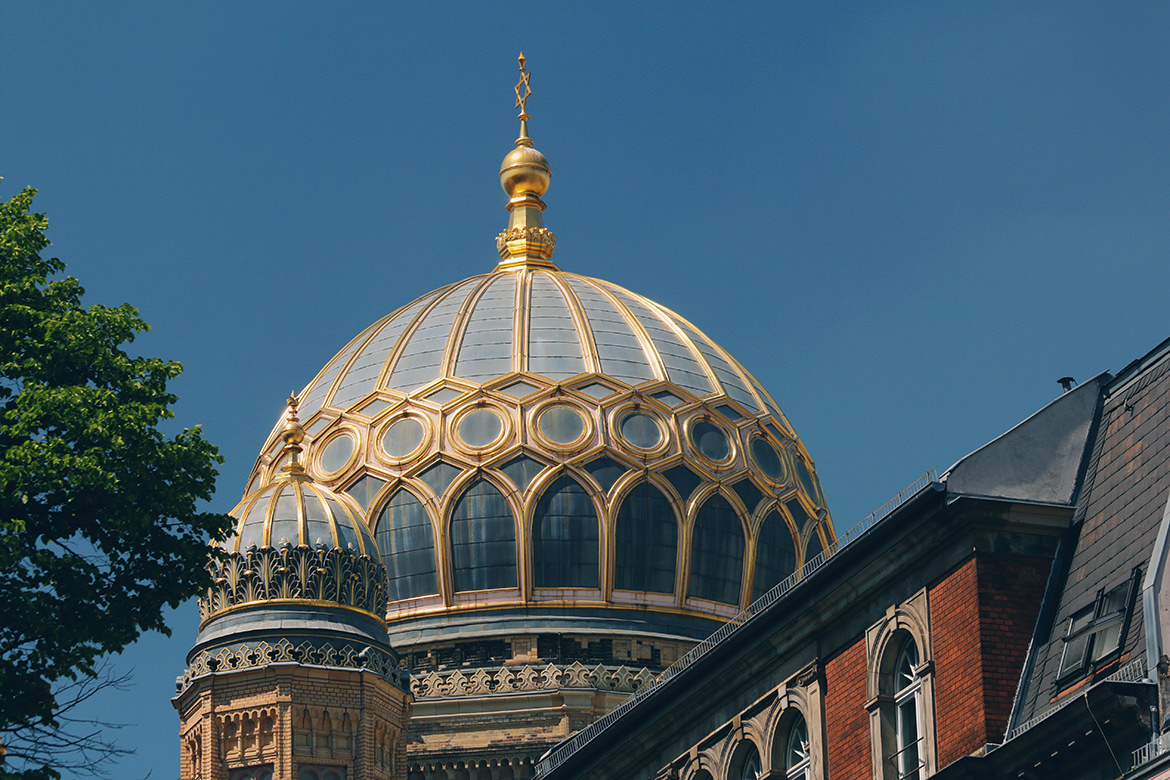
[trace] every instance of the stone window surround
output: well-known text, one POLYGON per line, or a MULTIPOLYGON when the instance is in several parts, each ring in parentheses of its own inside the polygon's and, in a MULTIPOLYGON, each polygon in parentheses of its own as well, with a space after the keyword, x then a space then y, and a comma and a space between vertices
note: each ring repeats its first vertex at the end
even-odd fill
POLYGON ((884 617, 866 631, 867 665, 867 701, 865 706, 870 715, 871 748, 874 778, 878 780, 898 780, 898 768, 891 760, 896 752, 896 722, 893 668, 905 640, 915 641, 919 652, 919 664, 914 671, 920 686, 921 758, 924 762, 922 776, 929 776, 937 771, 937 762, 934 708, 934 664, 931 641, 929 603, 927 589, 922 589, 905 602, 889 606, 884 617))
POLYGON ((692 748, 687 755, 673 762, 658 774, 659 778, 674 780, 728 780, 734 776, 743 753, 742 746, 745 741, 751 742, 759 753, 763 778, 785 778, 783 760, 793 714, 798 714, 805 719, 810 745, 809 780, 820 780, 825 777, 825 749, 824 686, 819 661, 814 661, 761 698, 757 703, 715 731, 720 737, 713 740, 709 737, 692 748), (758 703, 773 699, 761 709, 758 703))

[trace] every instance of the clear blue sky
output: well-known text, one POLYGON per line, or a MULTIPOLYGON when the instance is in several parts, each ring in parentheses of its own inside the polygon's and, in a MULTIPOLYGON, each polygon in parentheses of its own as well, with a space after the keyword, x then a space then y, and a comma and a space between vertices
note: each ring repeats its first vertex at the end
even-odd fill
MULTIPOLYGON (((944 468, 1056 397, 1059 378, 1119 369, 1170 335, 1170 6, 1165 3, 513 3, 110 3, 5 3, 0 20, 0 199, 29 184, 40 189, 36 209, 49 213, 52 250, 86 286, 88 303, 133 303, 155 329, 139 342, 143 352, 184 362, 178 424, 201 424, 226 457, 214 508, 228 511, 284 401, 365 325, 430 289, 494 267, 494 238, 507 219, 495 172, 517 133, 512 91, 518 51, 525 50, 532 75, 531 133, 554 169, 545 221, 558 236, 556 260, 563 269, 605 278, 659 301, 695 322, 758 376, 785 409, 814 458, 838 528, 847 528, 931 467, 944 468)), ((149 637, 116 660, 120 669, 135 668, 136 686, 100 702, 104 718, 129 723, 116 737, 139 752, 116 768, 121 777, 177 777, 177 719, 168 702, 197 623, 193 604, 173 616, 174 638, 149 637)))

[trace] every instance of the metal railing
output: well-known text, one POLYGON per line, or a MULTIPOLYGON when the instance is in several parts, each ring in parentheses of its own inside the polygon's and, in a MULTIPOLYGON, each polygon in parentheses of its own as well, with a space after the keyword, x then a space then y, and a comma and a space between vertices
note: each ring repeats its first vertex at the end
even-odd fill
MULTIPOLYGON (((1080 696, 1070 695, 1056 705, 1010 730, 999 747, 1024 733, 1055 714, 1073 702, 1080 700, 1080 696)), ((1141 682, 1147 678, 1146 660, 1144 655, 1131 661, 1103 680, 1105 682, 1141 682)))
POLYGON ((662 672, 652 684, 643 687, 612 710, 553 749, 541 759, 536 768, 535 778, 539 778, 554 770, 578 750, 598 736, 617 720, 664 684, 698 661, 721 642, 751 619, 764 611, 801 581, 815 571, 842 548, 850 544, 877 523, 935 481, 936 469, 931 469, 914 482, 831 543, 826 550, 805 563, 800 569, 783 580, 686 653, 682 658, 662 672))

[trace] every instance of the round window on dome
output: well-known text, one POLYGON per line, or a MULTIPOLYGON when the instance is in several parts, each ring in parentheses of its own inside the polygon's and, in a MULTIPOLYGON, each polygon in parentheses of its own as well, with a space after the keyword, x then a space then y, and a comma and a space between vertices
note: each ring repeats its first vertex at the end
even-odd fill
POLYGON ((318 460, 319 467, 327 474, 336 474, 345 468, 353 457, 356 447, 356 442, 353 436, 348 433, 342 432, 330 439, 326 444, 318 460))
POLYGON ((731 447, 726 433, 718 426, 706 419, 697 422, 691 427, 690 436, 692 444, 702 456, 714 462, 722 462, 728 459, 731 453, 731 447))
POLYGON ((775 482, 780 483, 785 480, 785 471, 783 462, 780 455, 772 444, 765 437, 757 437, 752 440, 750 449, 753 461, 763 474, 775 482))
POLYGON ((413 417, 402 417, 390 424, 385 430, 381 439, 383 451, 392 459, 402 459, 414 454, 423 444, 426 432, 423 422, 413 417))
POLYGON ((462 416, 457 425, 457 430, 459 437, 466 446, 477 449, 488 447, 500 439, 504 430, 504 423, 498 412, 489 408, 478 408, 462 416))
POLYGON ((571 406, 559 404, 547 407, 540 412, 537 421, 539 434, 550 443, 562 447, 570 447, 579 443, 585 438, 586 430, 586 421, 582 413, 577 409, 571 406))
POLYGON ((634 411, 628 414, 622 418, 618 426, 621 437, 629 444, 636 448, 644 450, 652 450, 656 448, 662 443, 663 437, 662 429, 655 418, 646 413, 634 411))

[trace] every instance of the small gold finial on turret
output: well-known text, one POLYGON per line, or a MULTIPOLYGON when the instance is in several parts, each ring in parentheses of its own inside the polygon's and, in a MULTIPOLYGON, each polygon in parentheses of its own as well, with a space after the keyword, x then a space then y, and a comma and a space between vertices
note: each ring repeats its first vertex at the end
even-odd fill
POLYGON ((291 476, 306 476, 306 472, 299 460, 300 453, 304 450, 301 445, 305 437, 305 432, 299 421, 297 414, 299 403, 295 393, 291 393, 288 402, 288 414, 286 423, 280 435, 285 444, 282 454, 288 454, 288 461, 280 470, 291 476))
POLYGON ((503 160, 499 174, 501 185, 509 197, 508 209, 510 213, 508 228, 497 237, 497 248, 502 258, 497 270, 533 265, 556 268, 550 259, 555 247, 555 237, 543 224, 542 212, 546 208, 540 197, 548 190, 551 174, 547 159, 535 148, 528 134, 526 103, 532 92, 530 85, 531 74, 525 69, 526 58, 522 51, 518 59, 521 77, 514 88, 516 99, 515 107, 519 109, 520 135, 515 142, 515 147, 503 160))

